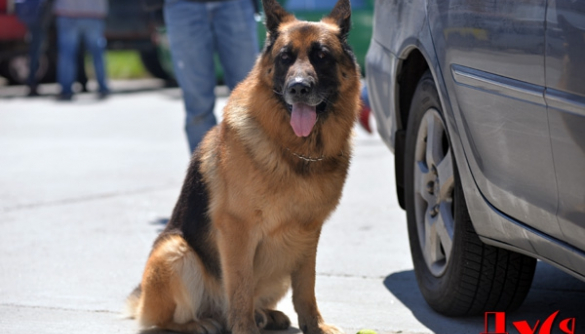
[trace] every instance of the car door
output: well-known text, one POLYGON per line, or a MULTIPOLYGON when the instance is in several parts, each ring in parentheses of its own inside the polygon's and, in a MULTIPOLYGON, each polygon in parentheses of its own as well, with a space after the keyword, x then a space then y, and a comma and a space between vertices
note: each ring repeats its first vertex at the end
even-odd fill
POLYGON ((478 188, 489 203, 505 214, 548 234, 560 237, 561 233, 556 219, 557 193, 552 151, 549 132, 546 105, 544 100, 545 74, 545 62, 544 49, 546 0, 429 0, 430 29, 454 114, 469 164, 478 188))
POLYGON ((549 0, 549 7, 547 12, 546 81, 547 88, 545 96, 549 111, 551 138, 559 196, 558 220, 566 241, 585 251, 585 2, 574 0, 549 0))

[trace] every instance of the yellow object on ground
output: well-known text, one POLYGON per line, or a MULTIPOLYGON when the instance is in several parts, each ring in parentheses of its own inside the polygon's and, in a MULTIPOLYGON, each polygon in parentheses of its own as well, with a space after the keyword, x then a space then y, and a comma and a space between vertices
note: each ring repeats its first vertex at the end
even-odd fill
POLYGON ((377 334, 377 332, 373 330, 369 329, 363 329, 359 330, 356 334, 377 334))

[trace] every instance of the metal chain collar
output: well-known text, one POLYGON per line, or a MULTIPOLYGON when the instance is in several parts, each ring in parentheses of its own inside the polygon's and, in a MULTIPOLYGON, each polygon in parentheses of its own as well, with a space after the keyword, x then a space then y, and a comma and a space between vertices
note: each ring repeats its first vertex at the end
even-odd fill
MULTIPOLYGON (((317 158, 309 157, 296 153, 292 151, 288 148, 286 148, 288 151, 298 158, 308 162, 315 162, 324 160, 326 157, 323 155, 317 158)), ((343 156, 343 152, 341 150, 340 156, 343 156)))

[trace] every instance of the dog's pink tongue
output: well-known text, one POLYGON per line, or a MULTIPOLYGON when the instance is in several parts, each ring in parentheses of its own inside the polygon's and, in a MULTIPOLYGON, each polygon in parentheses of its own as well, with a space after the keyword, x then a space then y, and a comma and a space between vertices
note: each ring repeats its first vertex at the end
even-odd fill
POLYGON ((300 137, 305 137, 309 135, 312 129, 316 122, 317 117, 316 112, 316 107, 307 105, 302 103, 295 103, 292 107, 291 119, 290 123, 296 135, 300 137))

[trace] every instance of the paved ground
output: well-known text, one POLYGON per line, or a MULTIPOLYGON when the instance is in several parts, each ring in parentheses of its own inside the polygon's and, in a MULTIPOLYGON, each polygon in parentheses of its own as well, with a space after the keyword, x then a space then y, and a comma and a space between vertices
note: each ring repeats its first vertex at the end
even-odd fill
MULTIPOLYGON (((183 112, 178 89, 160 89, 160 82, 139 83, 113 83, 116 94, 106 101, 98 101, 90 94, 80 96, 74 103, 58 103, 47 97, 25 100, 23 88, 0 88, 0 333, 137 333, 138 329, 133 321, 121 318, 124 299, 138 282, 152 242, 170 214, 178 194, 188 161, 188 150, 182 130, 183 112)), ((451 319, 439 316, 430 310, 417 289, 409 253, 404 214, 397 206, 393 181, 393 156, 378 137, 368 135, 357 128, 355 155, 341 204, 324 228, 318 255, 317 298, 326 320, 342 327, 349 334, 363 328, 375 329, 380 333, 448 333, 477 334, 483 331, 483 317, 451 319)), ((517 313, 508 315, 508 332, 517 333, 510 321, 528 320, 531 325, 560 309, 559 318, 577 317, 578 333, 585 333, 585 284, 540 262, 533 287, 525 303, 517 313)), ((280 305, 293 321, 296 316, 288 296, 280 305)), ((225 103, 225 98, 219 98, 217 110, 225 103)), ((45 92, 50 94, 54 87, 46 85, 45 92)))

